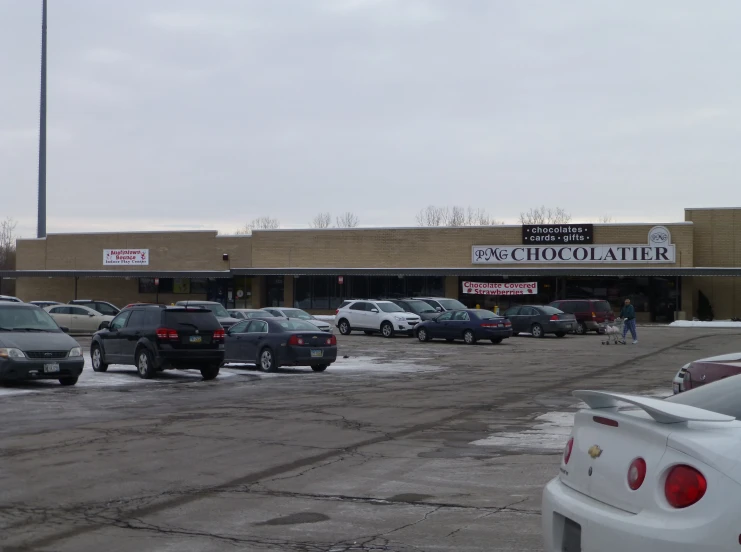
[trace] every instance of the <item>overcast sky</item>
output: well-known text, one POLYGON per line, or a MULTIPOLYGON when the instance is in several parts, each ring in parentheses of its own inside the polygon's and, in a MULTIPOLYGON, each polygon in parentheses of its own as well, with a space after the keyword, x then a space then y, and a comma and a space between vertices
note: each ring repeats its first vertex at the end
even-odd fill
MULTIPOLYGON (((354 211, 364 226, 414 226, 416 213, 428 204, 482 207, 500 220, 515 222, 519 212, 540 204, 565 207, 578 222, 610 215, 621 221, 683 221, 683 207, 741 205, 741 72, 740 1, 716 0, 711 5, 694 0, 623 0, 619 2, 522 0, 49 0, 48 232, 201 229, 234 230, 256 216, 276 216, 285 227, 307 226, 316 213, 354 211)), ((41 0, 0 0, 0 217, 14 216, 24 237, 35 237, 41 0)))

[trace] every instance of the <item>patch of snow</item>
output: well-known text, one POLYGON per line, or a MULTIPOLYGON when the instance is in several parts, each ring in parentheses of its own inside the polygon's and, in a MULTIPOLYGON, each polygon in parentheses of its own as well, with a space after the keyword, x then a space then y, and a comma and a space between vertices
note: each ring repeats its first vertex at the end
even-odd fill
POLYGON ((490 437, 472 442, 472 445, 505 447, 510 449, 523 451, 530 450, 541 450, 558 452, 562 450, 567 442, 572 429, 574 412, 549 412, 539 416, 535 420, 536 424, 532 428, 517 432, 505 432, 492 435, 490 437))
POLYGON ((707 321, 685 321, 681 320, 679 321, 675 321, 669 324, 670 327, 687 328, 730 328, 741 329, 741 322, 736 322, 729 320, 707 321))

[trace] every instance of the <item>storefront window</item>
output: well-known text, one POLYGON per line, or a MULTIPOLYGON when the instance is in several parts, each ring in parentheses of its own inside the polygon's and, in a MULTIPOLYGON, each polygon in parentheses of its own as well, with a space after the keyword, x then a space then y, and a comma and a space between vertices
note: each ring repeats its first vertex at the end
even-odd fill
MULTIPOLYGON (((236 276, 233 280, 233 294, 234 298, 233 300, 235 308, 253 308, 252 287, 252 277, 244 276, 236 276)), ((191 285, 193 289, 193 282, 191 285)))
POLYGON ((370 276, 369 279, 369 298, 383 298, 388 296, 388 277, 378 276, 370 276))
POLYGON ((337 278, 334 276, 314 276, 312 279, 313 296, 312 301, 312 309, 329 309, 330 299, 329 295, 330 281, 337 278))
POLYGON ((345 297, 359 299, 369 298, 368 276, 351 276, 345 278, 345 284, 347 288, 345 297))
POLYGON ((190 294, 191 290, 190 283, 190 279, 186 278, 174 278, 173 281, 173 294, 190 294))
POLYGON ((266 288, 267 306, 272 307, 284 307, 284 278, 281 276, 269 276, 265 278, 266 288))
POLYGON ((294 307, 304 309, 311 309, 312 287, 311 283, 312 277, 309 276, 294 277, 295 286, 294 297, 294 307))
POLYGON ((155 278, 139 278, 139 294, 149 294, 157 292, 157 287, 155 284, 155 278))
POLYGON ((203 278, 194 278, 190 280, 190 294, 207 294, 207 279, 203 278))

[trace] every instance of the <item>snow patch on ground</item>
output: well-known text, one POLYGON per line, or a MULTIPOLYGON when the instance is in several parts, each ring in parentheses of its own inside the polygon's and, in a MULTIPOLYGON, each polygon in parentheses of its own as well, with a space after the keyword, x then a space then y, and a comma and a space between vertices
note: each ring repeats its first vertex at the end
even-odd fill
POLYGON ((730 328, 741 329, 741 322, 736 322, 729 320, 707 321, 683 321, 675 321, 669 324, 670 327, 687 328, 730 328))

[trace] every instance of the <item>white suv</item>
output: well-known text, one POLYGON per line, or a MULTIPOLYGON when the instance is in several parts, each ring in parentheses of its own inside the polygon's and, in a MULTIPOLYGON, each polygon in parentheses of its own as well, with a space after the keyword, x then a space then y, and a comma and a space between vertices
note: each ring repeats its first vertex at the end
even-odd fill
POLYGON ((385 337, 389 338, 398 333, 413 335, 413 330, 420 321, 420 317, 415 314, 406 312, 399 306, 389 301, 355 300, 337 310, 335 318, 335 324, 342 335, 347 335, 356 330, 361 330, 368 334, 379 332, 385 337))

